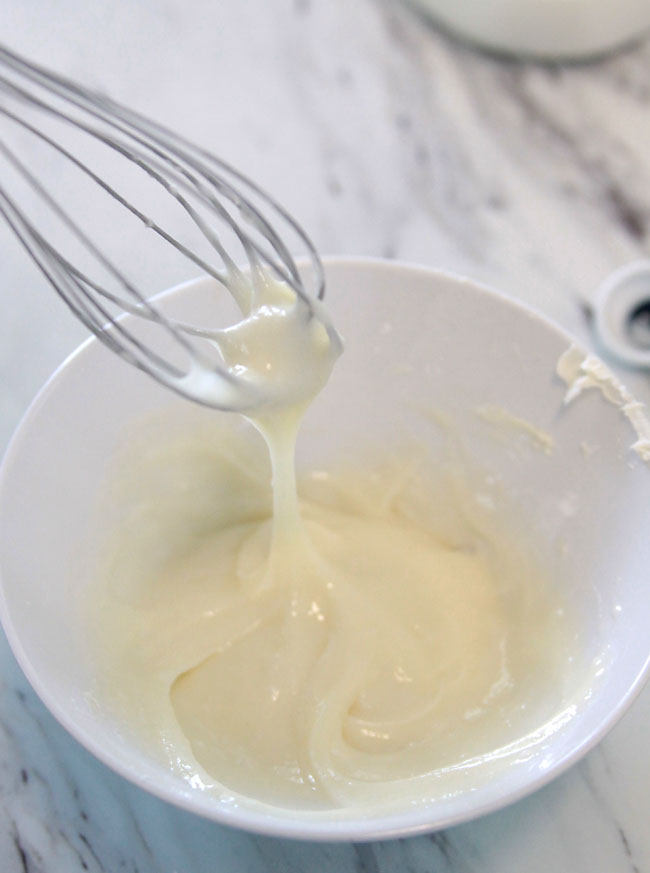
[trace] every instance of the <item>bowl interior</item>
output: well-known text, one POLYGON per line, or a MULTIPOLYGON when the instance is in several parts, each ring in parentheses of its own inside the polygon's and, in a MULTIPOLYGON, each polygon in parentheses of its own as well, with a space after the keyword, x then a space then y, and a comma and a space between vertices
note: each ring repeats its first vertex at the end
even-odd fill
MULTIPOLYGON (((92 580, 101 537, 94 525, 96 505, 116 455, 133 423, 163 409, 192 422, 226 414, 196 409, 116 359, 95 340, 84 345, 54 376, 30 408, 7 454, 0 483, 0 559, 2 621, 18 660, 46 705, 87 748, 123 775, 166 799, 206 816, 269 833, 324 839, 359 839, 404 834, 457 822, 502 805, 548 780, 593 744, 618 715, 639 686, 647 667, 650 608, 645 585, 650 558, 647 526, 650 503, 650 471, 630 450, 634 435, 621 413, 597 392, 587 392, 565 407, 566 387, 555 374, 557 360, 571 342, 563 332, 521 306, 475 284, 427 270, 377 262, 344 260, 327 263, 328 307, 346 342, 346 351, 326 388, 307 415, 301 436, 298 463, 305 466, 358 455, 366 448, 418 440, 429 445, 433 462, 447 463, 448 431, 439 426, 442 412, 475 468, 498 473, 499 489, 508 494, 523 527, 537 540, 567 603, 579 614, 579 653, 587 672, 599 661, 602 674, 596 692, 585 702, 576 686, 577 716, 536 755, 506 769, 496 780, 435 804, 388 815, 338 813, 323 817, 301 811, 275 811, 250 801, 228 805, 190 790, 139 749, 126 725, 117 724, 109 709, 93 697, 94 678, 87 631, 78 606, 92 580), (553 444, 540 442, 539 434, 548 435, 553 444)), ((170 292, 165 302, 203 320, 212 318, 216 299, 209 281, 197 280, 170 292)))

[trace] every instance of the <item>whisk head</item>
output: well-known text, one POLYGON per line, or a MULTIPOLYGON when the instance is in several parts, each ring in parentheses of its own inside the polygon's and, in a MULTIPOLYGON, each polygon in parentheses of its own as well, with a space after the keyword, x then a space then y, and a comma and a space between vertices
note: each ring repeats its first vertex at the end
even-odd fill
MULTIPOLYGON (((112 256, 90 231, 93 209, 101 209, 104 226, 110 212, 126 237, 143 228, 176 255, 215 280, 232 294, 243 316, 250 314, 256 286, 270 276, 287 284, 311 313, 315 300, 324 296, 324 275, 318 252, 300 226, 278 203, 232 166, 152 121, 102 95, 36 65, 0 46, 0 211, 39 268, 71 310, 110 349, 169 388, 203 404, 243 411, 265 402, 258 388, 226 367, 213 350, 219 328, 188 323, 165 315, 140 284, 127 277, 118 257, 112 256), (197 372, 214 381, 218 390, 202 391, 188 375, 197 372), (308 271, 300 271, 291 252, 297 249, 308 259, 308 271), (163 337, 152 341, 153 329, 163 337), (123 319, 125 313, 138 317, 123 319)), ((335 331, 327 325, 332 340, 339 343, 335 331)))

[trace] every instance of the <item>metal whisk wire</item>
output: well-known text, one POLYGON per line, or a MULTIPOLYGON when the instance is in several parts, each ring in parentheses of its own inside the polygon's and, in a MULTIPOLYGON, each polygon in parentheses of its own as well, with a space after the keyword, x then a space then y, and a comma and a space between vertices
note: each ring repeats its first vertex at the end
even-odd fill
MULTIPOLYGON (((8 130, 18 128, 58 155, 185 258, 230 291, 245 316, 252 302, 242 291, 242 271, 220 238, 223 228, 238 242, 252 279, 266 271, 290 285, 303 300, 311 300, 297 266, 277 225, 294 236, 310 261, 315 298, 324 296, 324 275, 317 251, 298 223, 271 197, 229 164, 152 121, 106 97, 32 63, 0 46, 0 117, 5 119, 8 130), (85 158, 45 131, 41 118, 66 125, 125 160, 172 197, 208 246, 209 257, 203 256, 157 222, 86 162, 85 158)), ((117 286, 117 292, 89 276, 44 235, 0 179, 0 212, 51 285, 84 325, 121 357, 177 392, 203 403, 205 396, 195 396, 185 377, 192 366, 207 368, 231 389, 227 408, 246 408, 260 399, 232 373, 208 356, 194 338, 213 339, 218 331, 169 318, 137 288, 62 206, 4 138, 0 138, 0 155, 26 187, 117 286), (143 341, 120 316, 127 312, 159 327, 186 353, 191 366, 183 369, 143 341)))

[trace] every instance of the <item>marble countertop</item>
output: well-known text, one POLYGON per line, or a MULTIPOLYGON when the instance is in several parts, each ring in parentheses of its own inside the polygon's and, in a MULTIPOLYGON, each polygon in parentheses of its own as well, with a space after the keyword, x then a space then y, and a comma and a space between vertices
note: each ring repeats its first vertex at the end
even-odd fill
MULTIPOLYGON (((179 130, 229 160, 279 198, 306 227, 323 253, 381 256, 443 267, 486 281, 531 304, 590 344, 589 300, 604 277, 616 267, 647 254, 650 201, 650 41, 593 64, 549 67, 481 55, 436 31, 407 6, 388 0, 318 3, 313 0, 147 0, 83 3, 78 0, 9 1, 3 10, 3 40, 8 47, 92 85, 179 130)), ((650 870, 650 690, 646 691, 610 735, 580 763, 549 786, 505 810, 445 832, 407 840, 361 845, 316 845, 252 836, 206 822, 177 810, 131 786, 93 759, 60 728, 30 689, 2 637, 0 644, 0 867, 4 873, 73 873, 78 870, 141 873, 260 873, 267 870, 366 873, 407 870, 416 873, 643 873, 650 870)), ((0 228, 0 445, 3 449, 37 388, 85 334, 43 282, 4 228, 0 228)), ((624 380, 643 400, 650 401, 650 376, 627 372, 624 380)), ((152 264, 154 288, 171 284, 152 264)))

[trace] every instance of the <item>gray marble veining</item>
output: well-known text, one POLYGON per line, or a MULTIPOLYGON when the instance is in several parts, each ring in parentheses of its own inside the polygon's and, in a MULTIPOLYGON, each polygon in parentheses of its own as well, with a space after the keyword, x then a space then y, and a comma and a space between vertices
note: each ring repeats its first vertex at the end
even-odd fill
MULTIPOLYGON (((440 33, 406 5, 388 0, 318 3, 313 0, 194 0, 82 3, 78 0, 11 1, 3 12, 3 40, 13 48, 95 86, 186 133, 250 174, 298 215, 322 251, 398 258, 455 270, 495 285, 541 310, 590 343, 586 309, 600 281, 616 266, 648 254, 650 203, 650 43, 641 44, 595 64, 546 67, 479 54, 440 33)), ((96 762, 59 727, 28 686, 3 639, 0 649, 0 869, 5 873, 73 873, 78 870, 141 873, 257 873, 263 871, 493 873, 641 873, 650 872, 650 834, 646 825, 650 798, 650 693, 646 692, 612 734, 580 764, 540 792, 501 812, 441 834, 373 845, 315 845, 250 836, 197 819, 144 794, 96 762)), ((34 392, 84 334, 0 228, 0 294, 0 444, 5 445, 34 392)), ((646 399, 650 396, 650 379, 629 373, 630 384, 646 399)), ((152 288, 170 285, 170 277, 152 265, 152 288)))

